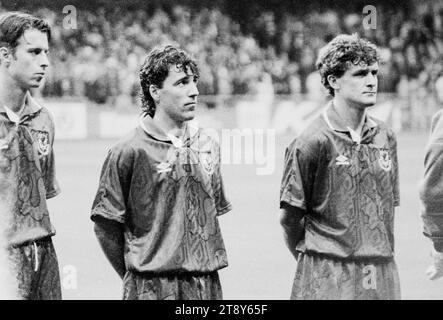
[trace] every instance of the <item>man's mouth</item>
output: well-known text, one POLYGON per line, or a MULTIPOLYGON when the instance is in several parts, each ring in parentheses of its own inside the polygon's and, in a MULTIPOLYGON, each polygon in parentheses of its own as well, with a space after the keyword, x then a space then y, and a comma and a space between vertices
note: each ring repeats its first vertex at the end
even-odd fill
POLYGON ((43 73, 37 73, 33 76, 36 78, 41 79, 43 78, 45 74, 43 73))

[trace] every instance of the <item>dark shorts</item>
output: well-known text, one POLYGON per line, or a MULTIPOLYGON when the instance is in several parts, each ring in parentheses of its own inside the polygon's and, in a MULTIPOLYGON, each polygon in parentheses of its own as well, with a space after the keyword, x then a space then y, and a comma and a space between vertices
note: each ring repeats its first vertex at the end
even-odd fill
POLYGON ((19 291, 20 298, 28 300, 61 300, 61 286, 58 262, 55 250, 51 238, 49 237, 33 242, 29 242, 22 245, 11 248, 11 257, 16 267, 19 291))
POLYGON ((222 291, 220 282, 218 272, 214 272, 207 274, 191 274, 159 275, 136 273, 128 271, 123 280, 124 291, 123 296, 123 300, 222 300, 222 291))
POLYGON ((398 273, 396 265, 393 259, 375 260, 371 259, 357 260, 337 259, 321 255, 303 253, 299 255, 296 273, 292 290, 291 299, 296 300, 393 300, 400 299, 400 285, 398 273))

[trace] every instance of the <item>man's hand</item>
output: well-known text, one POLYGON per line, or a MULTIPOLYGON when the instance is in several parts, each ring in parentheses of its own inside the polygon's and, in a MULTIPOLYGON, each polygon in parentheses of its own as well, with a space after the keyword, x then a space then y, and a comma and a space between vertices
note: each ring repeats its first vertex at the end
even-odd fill
POLYGON ((283 231, 286 244, 290 251, 293 255, 296 260, 298 260, 299 253, 296 249, 296 247, 299 242, 304 236, 304 220, 305 212, 301 209, 287 205, 286 205, 281 209, 280 222, 283 228, 283 231))
POLYGON ((125 244, 123 228, 122 224, 114 221, 103 218, 98 216, 94 220, 94 229, 96 236, 103 251, 113 267, 122 279, 126 273, 126 269, 124 257, 124 246, 125 244))
POLYGON ((436 280, 443 276, 443 252, 440 252, 436 251, 433 247, 431 254, 433 260, 433 264, 426 270, 427 277, 431 280, 436 280))

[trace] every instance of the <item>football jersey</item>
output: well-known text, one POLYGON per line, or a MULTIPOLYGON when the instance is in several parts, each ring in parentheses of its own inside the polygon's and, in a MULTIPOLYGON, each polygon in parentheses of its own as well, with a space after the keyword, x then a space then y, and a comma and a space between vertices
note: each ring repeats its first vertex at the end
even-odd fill
POLYGON ((102 170, 97 194, 93 203, 91 218, 94 220, 97 216, 124 224, 125 248, 125 261, 127 269, 132 271, 161 273, 176 272, 211 272, 227 266, 227 256, 217 217, 229 211, 232 207, 225 197, 220 169, 220 149, 218 144, 201 129, 193 129, 189 125, 183 140, 167 135, 158 127, 153 119, 148 118, 109 151, 102 170))
POLYGON ((28 92, 24 109, 20 116, 15 115, 6 107, 0 106, 0 207, 2 218, 1 222, 7 225, 7 237, 10 245, 16 245, 54 235, 55 231, 50 221, 46 200, 57 195, 60 191, 55 176, 54 154, 53 150, 54 132, 54 124, 52 118, 47 110, 39 105, 28 92))
POLYGON ((324 112, 286 148, 284 173, 282 181, 280 197, 280 206, 288 205, 305 210, 305 230, 304 239, 297 245, 297 250, 304 252, 314 252, 344 258, 371 258, 375 257, 388 258, 393 257, 394 247, 394 207, 399 205, 399 187, 396 139, 394 134, 386 125, 366 115, 360 139, 352 138, 350 133, 330 103, 324 112))
POLYGON ((425 158, 424 162, 425 166, 424 175, 420 184, 419 192, 422 205, 421 210, 421 216, 423 220, 423 233, 432 240, 436 249, 443 248, 443 173, 442 175, 443 163, 442 159, 443 151, 443 110, 439 110, 432 118, 431 129, 431 135, 428 143, 426 147, 425 158))

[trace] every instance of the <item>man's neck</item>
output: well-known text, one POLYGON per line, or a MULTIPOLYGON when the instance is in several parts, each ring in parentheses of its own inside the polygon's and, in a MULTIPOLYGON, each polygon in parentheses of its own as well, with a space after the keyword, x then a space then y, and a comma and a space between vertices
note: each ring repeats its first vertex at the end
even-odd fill
POLYGON ((185 122, 178 122, 170 118, 169 116, 162 112, 156 112, 153 118, 153 119, 163 131, 167 134, 173 135, 174 136, 178 138, 182 137, 185 126, 185 122))
POLYGON ((10 81, 5 81, 5 78, 0 77, 0 103, 7 106, 10 110, 18 114, 23 108, 25 104, 26 97, 27 91, 20 88, 15 85, 10 81))
POLYGON ((360 134, 363 127, 366 114, 366 109, 359 107, 350 105, 345 101, 338 97, 334 97, 333 102, 333 106, 335 110, 347 127, 349 127, 353 130, 360 134))

